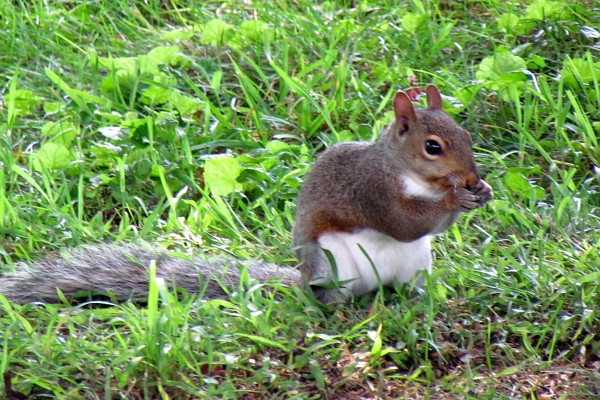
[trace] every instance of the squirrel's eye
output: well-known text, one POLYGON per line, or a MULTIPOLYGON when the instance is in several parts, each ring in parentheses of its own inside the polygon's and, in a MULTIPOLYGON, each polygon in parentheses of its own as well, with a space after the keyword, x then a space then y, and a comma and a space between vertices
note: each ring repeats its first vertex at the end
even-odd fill
POLYGON ((442 154, 442 147, 441 145, 438 141, 430 139, 425 141, 425 150, 428 155, 433 156, 438 156, 442 154))

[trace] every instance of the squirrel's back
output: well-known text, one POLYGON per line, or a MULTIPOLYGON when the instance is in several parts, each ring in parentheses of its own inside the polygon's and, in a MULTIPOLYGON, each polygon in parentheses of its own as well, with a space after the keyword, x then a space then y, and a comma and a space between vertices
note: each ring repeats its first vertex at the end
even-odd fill
POLYGON ((275 279, 287 285, 302 285, 301 275, 296 269, 278 266, 260 261, 252 263, 243 262, 233 258, 219 258, 210 260, 195 256, 189 257, 176 255, 156 245, 152 246, 146 243, 118 243, 89 245, 63 252, 55 257, 48 257, 41 259, 30 265, 22 263, 16 266, 16 273, 0 276, 0 293, 15 303, 46 302, 55 302, 59 300, 57 287, 68 300, 82 293, 110 294, 120 301, 132 300, 144 301, 148 296, 149 268, 154 259, 156 263, 156 277, 164 278, 170 288, 174 286, 184 289, 191 294, 203 291, 207 298, 225 297, 226 293, 222 287, 234 288, 239 284, 241 273, 240 265, 245 268, 251 278, 263 282, 275 279))

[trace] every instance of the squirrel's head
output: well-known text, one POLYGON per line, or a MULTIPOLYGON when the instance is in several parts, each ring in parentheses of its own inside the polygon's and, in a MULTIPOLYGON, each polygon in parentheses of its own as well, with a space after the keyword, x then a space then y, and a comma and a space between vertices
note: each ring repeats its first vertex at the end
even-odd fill
POLYGON ((398 157, 402 159, 401 165, 409 168, 408 173, 415 174, 422 180, 437 189, 444 190, 454 187, 468 187, 476 186, 480 180, 474 161, 471 146, 471 136, 466 130, 457 125, 451 117, 443 111, 442 99, 439 90, 433 84, 426 87, 427 109, 415 109, 408 95, 402 91, 396 94, 393 105, 395 114, 395 120, 384 139, 385 145, 391 148, 389 155, 398 157))

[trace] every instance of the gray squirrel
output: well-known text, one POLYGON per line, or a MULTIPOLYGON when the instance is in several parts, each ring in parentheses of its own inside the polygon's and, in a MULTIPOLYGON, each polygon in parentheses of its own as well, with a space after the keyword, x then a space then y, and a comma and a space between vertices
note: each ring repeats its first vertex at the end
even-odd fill
MULTIPOLYGON (((293 232, 293 242, 298 261, 298 268, 274 265, 262 262, 247 263, 245 267, 250 278, 265 282, 275 279, 286 285, 295 285, 301 288, 313 287, 316 298, 324 302, 341 301, 386 286, 409 282, 421 271, 431 271, 431 237, 447 229, 460 214, 482 206, 493 197, 491 187, 479 177, 473 158, 470 134, 459 126, 443 110, 442 97, 434 84, 426 87, 427 108, 414 108, 409 96, 403 92, 396 93, 393 103, 395 118, 374 143, 351 142, 334 145, 319 156, 300 190, 293 232)), ((82 292, 109 293, 119 301, 147 299, 148 291, 148 268, 155 259, 157 276, 190 293, 200 293, 209 298, 226 296, 226 287, 234 288, 240 282, 241 272, 238 260, 207 260, 197 257, 183 258, 151 244, 118 243, 89 245, 36 261, 32 265, 18 264, 13 272, 0 277, 0 293, 15 303, 43 302, 50 303, 60 302, 59 289, 67 300, 82 292)))

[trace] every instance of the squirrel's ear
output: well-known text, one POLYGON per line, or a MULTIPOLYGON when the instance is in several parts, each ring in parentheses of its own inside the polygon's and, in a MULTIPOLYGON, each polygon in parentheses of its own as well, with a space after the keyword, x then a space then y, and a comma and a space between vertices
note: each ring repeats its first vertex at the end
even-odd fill
POLYGON ((443 110, 443 104, 440 92, 436 86, 430 83, 425 89, 428 107, 429 108, 435 110, 443 110))
POLYGON ((397 124, 400 133, 402 134, 408 130, 410 123, 414 123, 416 120, 416 114, 414 108, 410 99, 406 93, 402 92, 398 92, 395 97, 393 105, 397 124))

